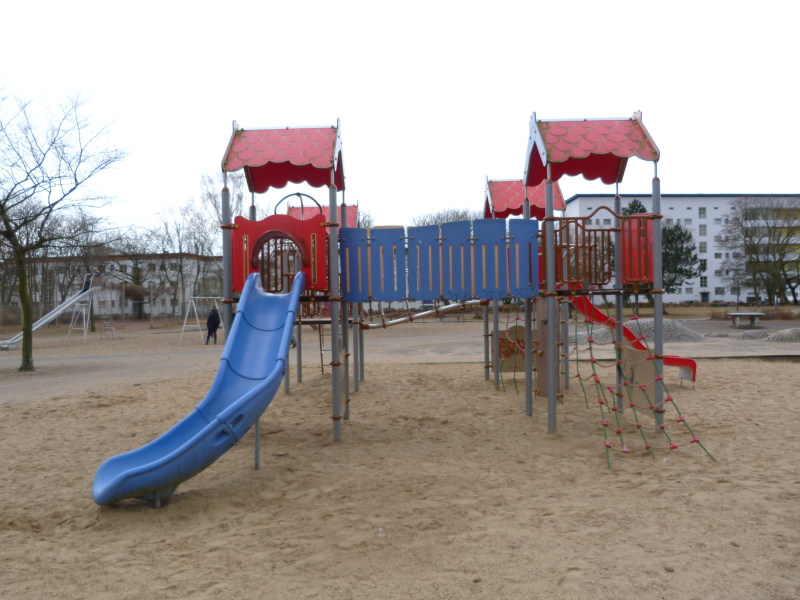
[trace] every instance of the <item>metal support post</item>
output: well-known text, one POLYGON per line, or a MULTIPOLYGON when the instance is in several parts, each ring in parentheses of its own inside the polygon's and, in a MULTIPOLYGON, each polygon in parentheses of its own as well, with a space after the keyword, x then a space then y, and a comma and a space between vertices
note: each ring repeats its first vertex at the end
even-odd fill
POLYGON ((556 407, 558 383, 558 358, 556 342, 557 332, 557 318, 555 274, 556 265, 555 258, 554 220, 553 222, 554 209, 553 183, 551 179, 550 164, 547 164, 547 177, 545 189, 546 195, 546 219, 544 227, 546 260, 546 285, 547 351, 547 385, 548 407, 548 434, 556 433, 556 407))
MULTIPOLYGON (((349 311, 350 303, 345 301, 341 301, 342 321, 342 329, 344 362, 344 400, 345 404, 343 416, 345 420, 350 420, 350 361, 349 338, 350 326, 349 311)), ((346 227, 347 221, 347 207, 343 200, 340 212, 340 224, 346 227)))
POLYGON ((296 342, 297 382, 300 383, 302 382, 302 326, 299 321, 296 325, 296 342))
MULTIPOLYGON (((225 334, 225 344, 231 330, 233 316, 231 301, 233 296, 232 283, 232 271, 231 262, 232 258, 231 237, 229 229, 223 229, 223 238, 222 242, 223 256, 223 291, 224 301, 222 315, 225 334)), ((231 224, 230 192, 227 186, 227 173, 224 173, 224 186, 221 194, 222 214, 221 214, 223 225, 227 225, 231 224)))
MULTIPOLYGON (((342 436, 341 420, 342 416, 341 405, 341 384, 340 328, 340 302, 334 300, 331 304, 331 329, 332 405, 333 437, 334 441, 342 441, 342 436)), ((340 295, 339 277, 338 226, 329 226, 329 257, 330 291, 331 296, 336 297, 340 295)), ((334 219, 337 214, 337 192, 334 182, 334 170, 331 168, 331 181, 329 189, 329 215, 334 219)))
MULTIPOLYGON (((663 296, 661 292, 663 284, 662 239, 662 230, 661 219, 654 219, 653 224, 653 274, 654 298, 654 353, 656 357, 663 357, 663 296)), ((660 180, 657 175, 657 161, 654 165, 655 171, 652 186, 653 193, 652 198, 652 212, 657 215, 661 215, 661 197, 660 180)), ((654 403, 657 407, 656 416, 657 425, 663 424, 663 401, 664 395, 663 380, 656 380, 655 385, 655 399, 654 403)), ((663 358, 655 358, 656 372, 663 375, 663 358)))
POLYGON ((569 389, 569 346, 568 342, 569 328, 569 303, 566 299, 561 302, 561 358, 563 381, 563 390, 569 389))
MULTIPOLYGON (((361 382, 365 380, 365 350, 364 335, 363 330, 359 327, 358 331, 359 339, 359 354, 360 368, 359 373, 361 382)), ((358 306, 359 316, 359 321, 362 317, 363 309, 363 304, 359 302, 358 306)))
POLYGON ((254 433, 254 470, 260 470, 260 415, 256 420, 255 424, 254 433))
MULTIPOLYGON (((527 416, 532 416, 533 412, 533 378, 532 355, 532 302, 531 298, 524 298, 524 326, 525 330, 524 337, 525 365, 525 410, 527 416)), ((523 205, 523 219, 530 220, 530 201, 526 196, 523 205)), ((531 256, 531 260, 538 260, 538 256, 531 256)))
POLYGON ((289 395, 290 391, 290 360, 291 352, 290 348, 287 352, 287 356, 285 364, 284 383, 284 392, 289 395))
MULTIPOLYGON (((614 286, 617 290, 621 290, 623 286, 622 269, 622 236, 621 232, 622 222, 619 218, 615 217, 614 226, 616 230, 614 234, 614 286)), ((621 348, 624 340, 623 333, 623 295, 618 292, 615 296, 615 332, 614 336, 617 345, 621 348)), ((616 389, 618 394, 616 404, 619 411, 624 410, 622 382, 623 380, 621 367, 616 369, 616 389)), ((621 215, 621 199, 617 188, 617 192, 614 199, 614 211, 616 215, 621 215)), ((621 354, 616 354, 617 358, 621 360, 621 354)))
POLYGON ((490 378, 490 348, 489 335, 490 337, 489 328, 489 310, 488 306, 483 306, 484 343, 484 363, 485 379, 487 382, 490 378))
POLYGON ((492 361, 494 372, 494 386, 496 390, 500 390, 500 366, 499 343, 499 300, 496 299, 492 300, 493 326, 492 338, 493 342, 492 361))
MULTIPOLYGON (((353 329, 353 375, 354 393, 359 392, 360 374, 360 351, 359 338, 360 314, 354 314, 353 329)), ((356 305, 354 310, 358 311, 358 305, 356 305)))

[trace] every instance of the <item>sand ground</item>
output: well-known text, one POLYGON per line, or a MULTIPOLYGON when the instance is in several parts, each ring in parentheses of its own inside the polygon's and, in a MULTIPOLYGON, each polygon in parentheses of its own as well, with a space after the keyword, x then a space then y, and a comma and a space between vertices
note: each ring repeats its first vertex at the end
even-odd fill
POLYGON ((589 409, 579 386, 573 386, 558 409, 558 433, 547 436, 546 402, 537 398, 532 419, 525 416, 523 399, 508 376, 501 392, 483 378, 482 323, 416 324, 367 333, 367 375, 351 402, 351 420, 343 423, 344 442, 331 441, 330 375, 320 373, 316 339, 304 333, 304 382, 278 394, 261 421, 261 470, 253 470, 253 431, 209 469, 182 485, 160 511, 136 499, 101 508, 92 503, 90 487, 96 469, 105 458, 137 447, 169 429, 203 397, 213 378, 221 347, 202 346, 194 339, 179 348, 177 333, 121 334, 117 340, 91 338, 84 345, 55 338, 36 340, 36 373, 18 374, 19 353, 0 354, 0 598, 191 599, 234 598, 486 598, 787 599, 800 597, 800 357, 786 344, 787 358, 760 358, 746 348, 761 342, 727 340, 744 358, 699 360, 697 388, 678 385, 677 373, 666 372, 666 384, 692 428, 718 462, 711 461, 668 412, 669 430, 681 446, 671 451, 650 420, 642 419, 657 460, 644 451, 630 409, 620 418, 631 453, 612 452, 608 470, 599 408, 591 391, 589 409))

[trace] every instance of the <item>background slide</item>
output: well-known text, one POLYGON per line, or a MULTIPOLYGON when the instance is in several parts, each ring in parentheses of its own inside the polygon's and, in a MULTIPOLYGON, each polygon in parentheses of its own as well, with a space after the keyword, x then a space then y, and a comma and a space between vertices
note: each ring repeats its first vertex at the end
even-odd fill
MULTIPOLYGON (((611 326, 612 319, 596 307, 588 296, 574 296, 569 299, 577 311, 597 323, 603 324, 607 326, 611 326)), ((696 380, 696 362, 692 359, 671 355, 664 355, 664 366, 676 366, 681 369, 680 374, 681 379, 689 379, 694 383, 696 380), (689 378, 689 371, 692 373, 689 378)), ((625 339, 629 341, 634 349, 641 350, 648 350, 647 346, 643 344, 633 332, 623 325, 622 329, 625 339)))
MULTIPOLYGON (((94 289, 86 289, 81 291, 69 298, 56 308, 48 313, 32 325, 32 330, 35 331, 44 325, 50 322, 59 316, 91 292, 94 292, 94 289)), ((15 350, 18 344, 23 339, 23 333, 20 333, 6 341, 0 342, 0 350, 15 350)))
POLYGON ((99 468, 93 481, 92 496, 97 505, 105 505, 128 498, 159 500, 173 494, 177 486, 209 466, 240 440, 268 406, 282 384, 300 296, 306 282, 302 272, 295 277, 292 293, 279 295, 264 293, 258 274, 250 275, 242 293, 232 328, 221 357, 218 372, 206 396, 191 413, 163 435, 138 449, 108 459, 99 468))

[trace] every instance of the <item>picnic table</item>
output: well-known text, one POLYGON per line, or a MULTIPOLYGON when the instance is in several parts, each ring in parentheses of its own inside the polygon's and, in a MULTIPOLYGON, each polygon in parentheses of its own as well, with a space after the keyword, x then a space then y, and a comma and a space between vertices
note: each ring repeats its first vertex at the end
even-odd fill
POLYGON ((733 326, 740 326, 741 322, 743 318, 749 318, 749 325, 754 326, 758 325, 760 317, 763 317, 765 313, 761 312, 751 312, 738 311, 734 312, 728 312, 727 315, 731 317, 733 321, 733 326))

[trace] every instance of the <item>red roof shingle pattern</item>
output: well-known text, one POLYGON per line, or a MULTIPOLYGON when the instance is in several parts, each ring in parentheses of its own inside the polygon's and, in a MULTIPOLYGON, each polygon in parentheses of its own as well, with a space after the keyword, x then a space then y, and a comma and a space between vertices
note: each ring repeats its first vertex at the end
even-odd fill
POLYGON ((549 162, 564 162, 571 158, 585 158, 592 154, 611 154, 623 158, 635 156, 648 161, 658 160, 658 151, 638 121, 630 120, 539 121, 538 126, 546 147, 549 162))
MULTIPOLYGON (((486 218, 493 218, 492 214, 494 211, 494 218, 505 218, 509 216, 522 214, 525 197, 525 189, 521 180, 489 180, 484 213, 486 218)), ((531 217, 541 220, 545 215, 545 183, 543 182, 536 186, 527 188, 528 196, 531 207, 531 217)), ((565 205, 563 195, 558 183, 554 181, 554 188, 553 193, 555 210, 563 210, 565 205)))
POLYGON ((223 161, 223 170, 228 171, 235 171, 245 167, 259 167, 269 163, 281 163, 288 162, 296 166, 312 165, 317 168, 324 169, 333 167, 336 146, 337 132, 336 128, 310 128, 251 130, 240 130, 235 133, 228 152, 223 161))

